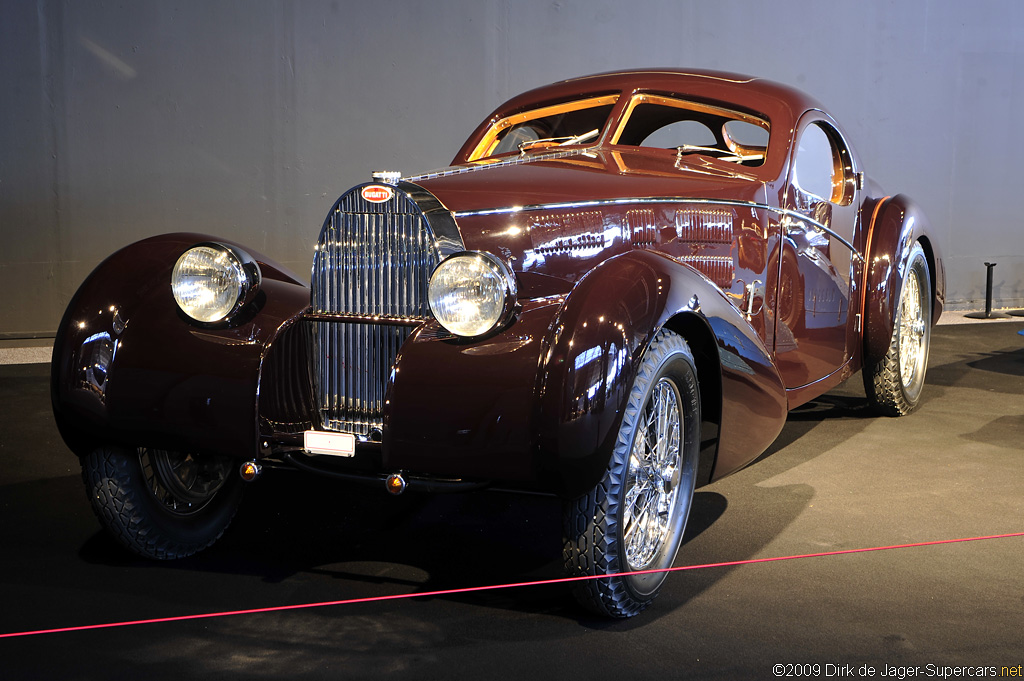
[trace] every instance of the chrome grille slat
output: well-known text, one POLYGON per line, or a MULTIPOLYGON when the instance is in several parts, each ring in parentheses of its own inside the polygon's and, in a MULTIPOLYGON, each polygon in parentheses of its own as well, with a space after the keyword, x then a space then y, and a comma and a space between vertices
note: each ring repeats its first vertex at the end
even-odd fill
POLYGON ((353 433, 364 438, 382 427, 383 404, 389 375, 400 348, 414 329, 406 324, 324 320, 314 315, 341 315, 413 319, 426 319, 429 315, 426 291, 428 278, 440 257, 433 232, 416 203, 405 193, 396 189, 394 198, 378 205, 362 198, 358 187, 341 198, 329 216, 320 235, 311 278, 316 387, 322 426, 326 429, 353 433))

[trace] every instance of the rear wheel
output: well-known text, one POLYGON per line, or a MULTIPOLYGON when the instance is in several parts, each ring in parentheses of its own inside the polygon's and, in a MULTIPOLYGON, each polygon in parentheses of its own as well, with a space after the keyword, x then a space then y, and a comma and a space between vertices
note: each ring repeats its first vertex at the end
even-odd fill
POLYGON ((931 323, 931 292, 928 262, 920 243, 915 243, 908 260, 888 351, 880 362, 867 364, 863 370, 864 383, 869 402, 882 414, 893 416, 905 415, 914 410, 919 403, 924 384, 929 352, 931 323))
POLYGON ((612 457, 601 481, 586 495, 566 503, 564 512, 565 538, 563 555, 568 575, 593 578, 575 583, 576 597, 585 606, 599 614, 625 618, 637 614, 654 601, 681 544, 694 490, 699 452, 700 404, 696 370, 691 350, 679 335, 663 329, 655 338, 642 360, 627 404, 612 457))
POLYGON ((189 556, 210 546, 221 536, 233 518, 240 502, 242 489, 241 480, 234 472, 234 462, 226 457, 208 457, 157 449, 141 448, 134 449, 108 446, 99 448, 82 458, 83 477, 93 509, 103 525, 123 546, 142 556, 155 559, 174 559, 189 556))
POLYGON ((778 290, 777 318, 779 322, 786 325, 792 332, 797 333, 803 331, 804 323, 804 293, 796 258, 794 252, 788 248, 783 250, 783 258, 780 272, 778 290))

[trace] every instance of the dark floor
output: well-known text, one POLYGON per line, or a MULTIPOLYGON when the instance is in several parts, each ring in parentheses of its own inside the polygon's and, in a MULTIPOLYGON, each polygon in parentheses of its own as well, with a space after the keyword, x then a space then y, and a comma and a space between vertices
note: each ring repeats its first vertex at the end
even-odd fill
MULTIPOLYGON (((891 668, 920 667, 919 676, 940 677, 945 667, 1015 667, 1024 663, 1024 536, 692 570, 672 574, 655 606, 630 621, 602 621, 580 611, 564 584, 313 608, 0 639, 0 679, 187 678, 355 678, 370 677, 503 679, 772 678, 774 665, 820 664, 822 677, 841 666, 891 668)), ((552 499, 495 493, 395 499, 294 474, 269 475, 253 485, 233 526, 217 546, 198 557, 165 565, 133 559, 101 533, 85 499, 76 461, 59 439, 49 412, 46 365, 0 366, 0 633, 214 613, 560 577, 559 503, 552 499)), ((859 377, 795 413, 771 451, 753 466, 699 491, 678 567, 1024 532, 1024 339, 1021 322, 936 328, 925 399, 920 411, 901 419, 873 418, 866 409, 859 377)))

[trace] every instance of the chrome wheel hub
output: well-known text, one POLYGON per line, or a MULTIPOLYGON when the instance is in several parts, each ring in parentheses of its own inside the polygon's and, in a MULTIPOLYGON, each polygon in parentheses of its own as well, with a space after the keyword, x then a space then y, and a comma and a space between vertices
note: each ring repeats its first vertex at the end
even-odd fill
POLYGON ((647 569, 657 556, 673 528, 681 477, 683 430, 681 421, 680 396, 674 383, 665 377, 656 383, 643 410, 639 416, 628 465, 623 521, 623 537, 628 568, 633 571, 647 569))
POLYGON ((921 296, 921 283, 916 272, 912 269, 904 284, 900 302, 899 327, 899 356, 901 380, 905 389, 916 384, 923 375, 926 352, 926 326, 927 322, 924 318, 924 309, 921 296))

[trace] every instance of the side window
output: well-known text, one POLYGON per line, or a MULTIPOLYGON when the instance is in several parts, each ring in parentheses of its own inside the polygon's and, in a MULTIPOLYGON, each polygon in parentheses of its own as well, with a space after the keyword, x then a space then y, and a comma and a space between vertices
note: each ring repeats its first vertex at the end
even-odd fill
POLYGON ((800 189, 821 199, 844 205, 848 204, 852 198, 852 171, 847 150, 838 142, 838 133, 826 129, 824 125, 816 122, 809 125, 801 133, 793 167, 794 181, 800 189))
POLYGON ((700 146, 714 146, 717 142, 715 135, 705 124, 695 120, 680 120, 668 124, 654 131, 641 142, 640 146, 663 148, 673 148, 688 144, 700 146))
POLYGON ((632 97, 618 129, 612 137, 611 144, 676 150, 680 158, 698 155, 721 161, 753 167, 763 166, 770 127, 766 119, 755 114, 731 110, 712 104, 653 93, 638 93, 632 97))
POLYGON ((763 153, 767 148, 769 136, 769 131, 764 127, 742 120, 728 120, 723 127, 723 133, 731 149, 733 146, 757 150, 763 153))

